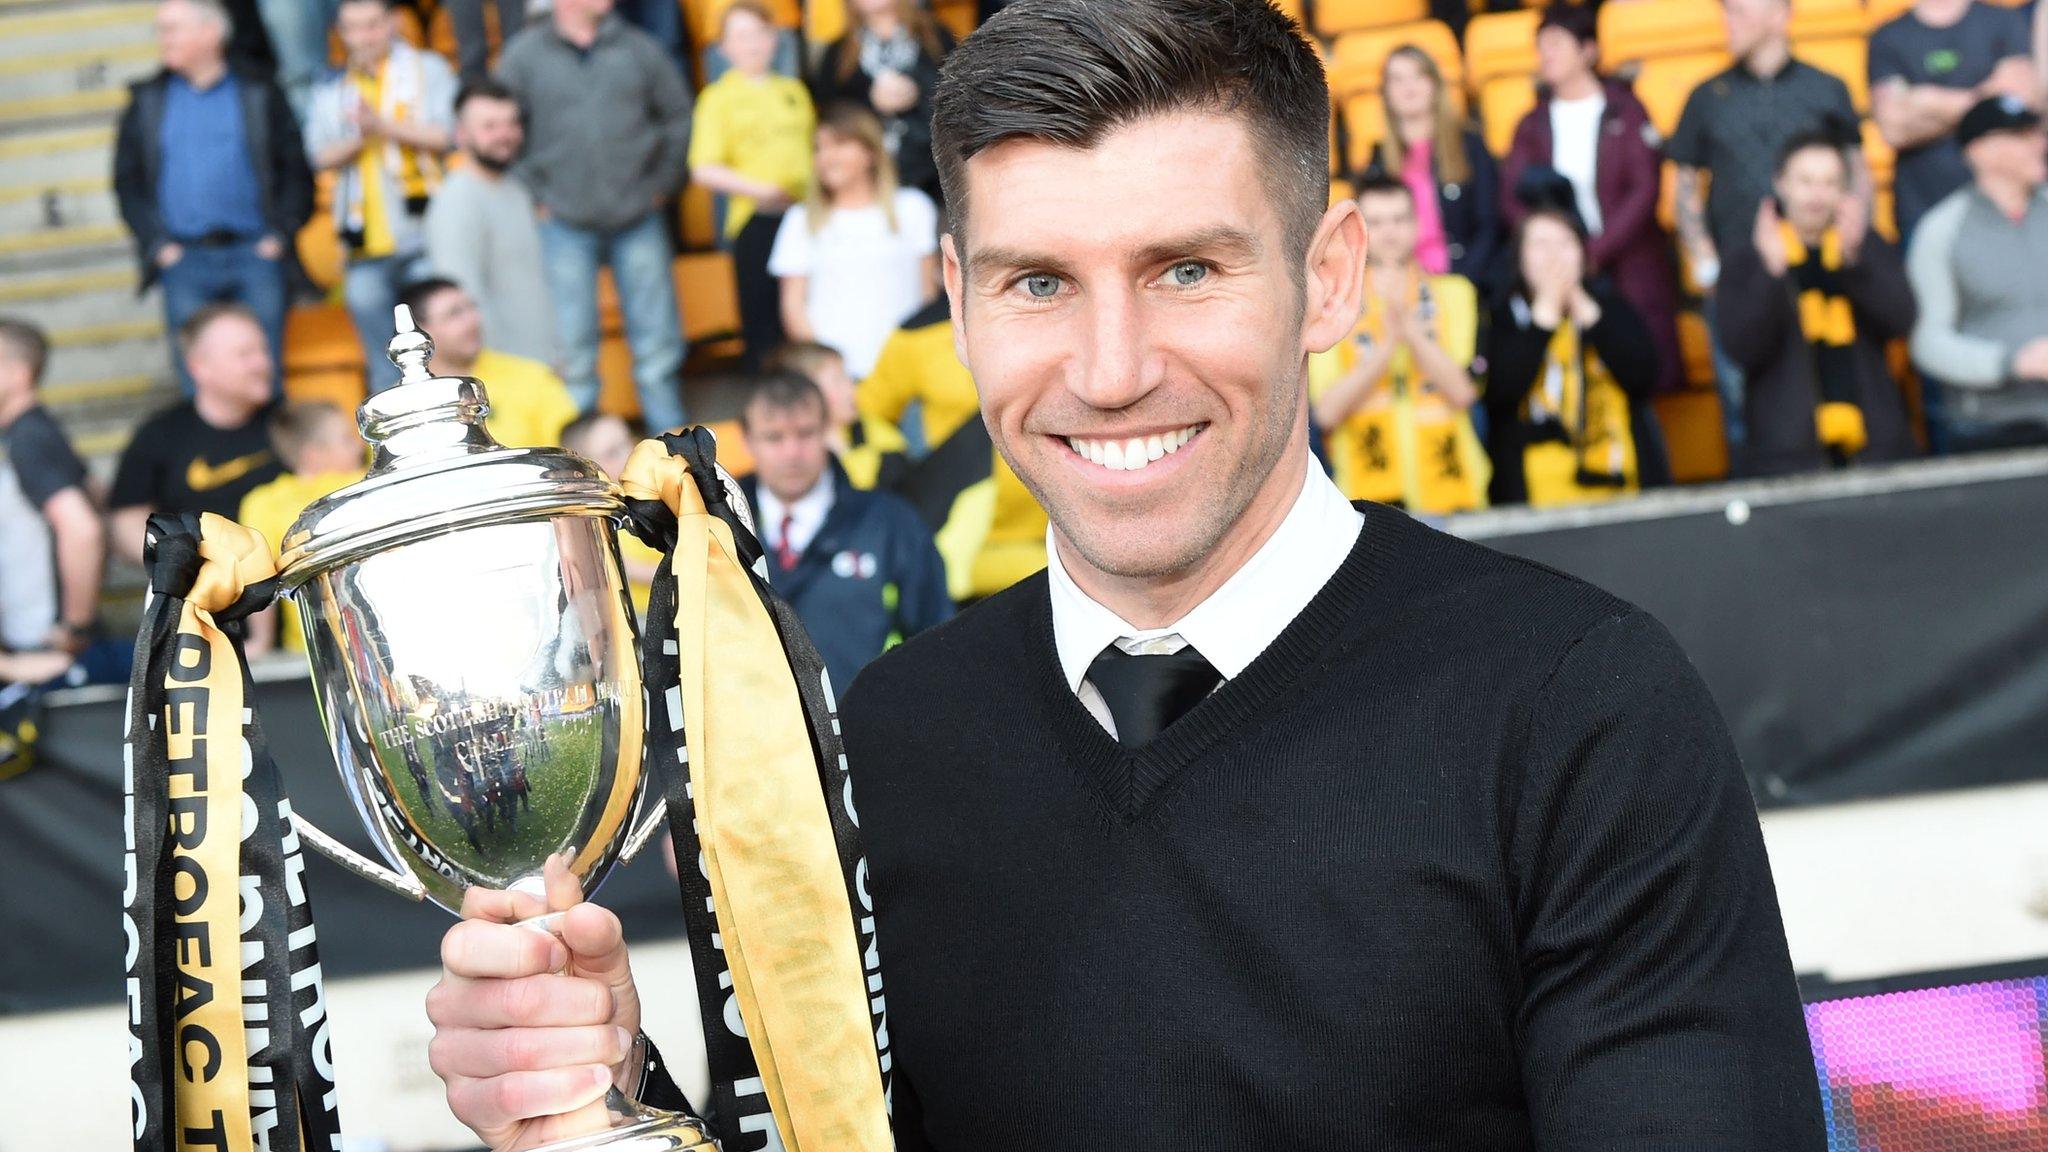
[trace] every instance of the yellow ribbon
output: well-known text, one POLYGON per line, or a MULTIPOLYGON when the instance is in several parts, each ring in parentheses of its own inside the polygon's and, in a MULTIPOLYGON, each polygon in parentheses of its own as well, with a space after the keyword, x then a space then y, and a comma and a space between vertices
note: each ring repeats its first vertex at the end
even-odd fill
POLYGON ((676 585, 680 687, 698 836, 741 1014, 783 1145, 790 1152, 888 1152, 893 1146, 875 1053, 865 973, 800 696, 774 624, 739 557, 729 525, 708 511, 686 463, 656 441, 643 441, 630 456, 620 480, 628 499, 658 499, 678 515, 678 540, 670 562, 676 585))

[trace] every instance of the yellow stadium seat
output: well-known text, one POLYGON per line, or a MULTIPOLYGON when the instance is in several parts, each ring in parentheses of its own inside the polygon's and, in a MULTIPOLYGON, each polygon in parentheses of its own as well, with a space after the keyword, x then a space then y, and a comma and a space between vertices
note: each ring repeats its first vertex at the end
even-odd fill
POLYGON ((284 368, 287 374, 343 369, 361 372, 363 367, 362 351, 349 312, 338 303, 295 307, 288 313, 284 341, 284 368))
POLYGON ((1372 151, 1384 134, 1385 128, 1384 107, 1378 93, 1374 92, 1351 97, 1344 106, 1346 150, 1343 170, 1347 173, 1355 174, 1365 167, 1371 159, 1372 151))
POLYGON ((1838 77, 1848 87, 1853 104, 1859 114, 1867 113, 1869 106, 1867 71, 1868 46, 1866 37, 1858 35, 1851 37, 1820 39, 1794 42, 1793 50, 1795 57, 1813 67, 1838 77))
POLYGON ((1329 120, 1329 171, 1333 177, 1344 171, 1345 157, 1342 151, 1338 120, 1339 109, 1333 103, 1329 120))
POLYGON ((736 478, 748 476, 755 471, 755 461, 747 447, 739 419, 735 418, 707 423, 705 427, 713 433, 716 443, 717 463, 736 478))
POLYGON ((847 22, 845 0, 806 0, 803 4, 803 31, 805 40, 814 53, 821 52, 844 33, 847 22))
POLYGON ((958 39, 963 39, 975 29, 978 19, 978 7, 972 0, 935 0, 933 11, 940 24, 944 26, 958 39))
POLYGON ((1514 134, 1521 120, 1535 107, 1537 93, 1531 76, 1499 76, 1486 82, 1480 92, 1480 110, 1482 133, 1488 149, 1496 156, 1504 156, 1512 144, 1514 134))
POLYGON ((1356 195, 1355 190, 1350 181, 1342 179, 1333 179, 1330 183, 1329 205, 1333 206, 1356 195))
MULTIPOLYGON (((683 0, 684 13, 695 44, 702 46, 714 43, 718 38, 723 15, 732 0, 683 0)), ((766 0, 766 5, 779 26, 795 29, 802 23, 803 13, 797 0, 766 0)))
POLYGON ((1914 0, 1868 0, 1866 7, 1867 27, 1871 32, 1895 19, 1913 6, 1914 0))
POLYGON ((1883 137, 1872 120, 1866 119, 1861 123, 1862 151, 1865 162, 1870 170, 1874 184, 1880 188, 1889 188, 1892 184, 1896 163, 1896 152, 1883 137))
POLYGON ((1727 477, 1729 461, 1718 393, 1714 388, 1693 388, 1654 398, 1654 407, 1667 444, 1673 478, 1678 483, 1694 483, 1718 480, 1727 477))
POLYGON ((640 406, 634 381, 631 373, 632 361, 630 350, 622 335, 612 334, 601 338, 597 368, 600 385, 600 392, 597 407, 601 412, 627 417, 639 416, 640 406))
POLYGON ((1484 87, 1492 80, 1508 77, 1526 77, 1536 69, 1535 36, 1542 13, 1533 9, 1475 15, 1466 28, 1464 48, 1465 72, 1469 84, 1483 97, 1484 87))
POLYGON ((294 371, 287 370, 284 381, 285 395, 290 401, 329 403, 344 412, 352 415, 362 403, 366 396, 365 378, 361 368, 320 368, 294 371))
POLYGON ((1446 25, 1434 20, 1425 20, 1392 27, 1350 33, 1339 38, 1333 44, 1328 62, 1329 81, 1333 97, 1341 100, 1359 93, 1378 90, 1385 60, 1395 49, 1411 44, 1429 54, 1454 92, 1462 90, 1463 60, 1455 35, 1446 25))
POLYGON ((1308 23, 1303 0, 1273 0, 1274 6, 1292 19, 1298 24, 1306 28, 1308 23))
POLYGON ((1670 162, 1661 164, 1659 196, 1657 210, 1657 217, 1661 226, 1668 232, 1675 233, 1676 165, 1670 162))
POLYGON ((1426 19, 1429 15, 1429 0, 1317 0, 1314 18, 1315 30, 1321 37, 1334 39, 1347 33, 1409 23, 1426 19))
POLYGON ((1710 335, 1702 313, 1688 308, 1677 316, 1677 328, 1684 376, 1688 386, 1711 388, 1714 384, 1714 367, 1710 335))
POLYGON ((682 327, 685 338, 694 343, 730 338, 739 332, 739 315, 735 275, 730 254, 715 251, 685 254, 676 260, 674 270, 677 297, 682 313, 682 327))
POLYGON ((1794 41, 1864 35, 1868 28, 1868 16, 1861 0, 1793 0, 1790 36, 1794 41))
POLYGON ((1726 32, 1719 0, 1620 0, 1602 5, 1597 23, 1603 68, 1612 70, 1631 62, 1725 50, 1726 32))
POLYGON ((703 185, 693 181, 685 187, 679 202, 683 244, 687 251, 707 250, 716 247, 718 239, 714 210, 714 194, 703 185))
POLYGON ((1635 93, 1645 106, 1656 129, 1666 137, 1673 133, 1689 96, 1698 85, 1727 68, 1731 62, 1724 51, 1716 50, 1686 55, 1654 58, 1644 62, 1634 84, 1635 93))

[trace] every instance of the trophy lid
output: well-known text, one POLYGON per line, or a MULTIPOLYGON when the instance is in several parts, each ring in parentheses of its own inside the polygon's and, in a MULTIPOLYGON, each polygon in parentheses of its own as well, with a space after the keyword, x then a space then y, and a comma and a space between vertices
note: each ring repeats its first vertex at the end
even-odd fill
POLYGON ((406 305, 396 308, 397 331, 387 353, 402 372, 399 385, 371 397, 358 409, 357 424, 373 455, 366 478, 309 504, 280 541, 280 579, 285 590, 296 588, 324 572, 374 553, 472 526, 577 515, 617 518, 625 509, 619 487, 588 460, 560 449, 510 448, 497 444, 484 425, 490 408, 484 385, 474 378, 433 376, 428 366, 434 350, 430 335, 418 329, 406 305))

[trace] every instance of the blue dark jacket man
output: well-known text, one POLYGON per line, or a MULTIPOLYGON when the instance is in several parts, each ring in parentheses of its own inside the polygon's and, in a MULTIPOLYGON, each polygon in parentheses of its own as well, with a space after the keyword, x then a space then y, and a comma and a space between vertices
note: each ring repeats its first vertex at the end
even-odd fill
MULTIPOLYGON (((767 537, 776 529, 760 522, 771 586, 795 609, 829 670, 835 694, 843 694, 861 668, 889 646, 952 617, 944 567, 929 530, 909 503, 891 494, 855 489, 834 457, 829 464, 833 499, 821 527, 786 568, 767 537)), ((758 512, 762 505, 758 478, 750 476, 740 481, 750 506, 758 512)))

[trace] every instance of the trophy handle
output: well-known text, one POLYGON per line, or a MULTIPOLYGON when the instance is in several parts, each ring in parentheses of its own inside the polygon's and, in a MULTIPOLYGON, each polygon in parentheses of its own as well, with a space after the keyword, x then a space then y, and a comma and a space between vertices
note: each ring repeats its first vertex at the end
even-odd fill
POLYGON ((630 834, 621 846, 620 863, 630 863, 645 846, 655 832, 665 821, 668 807, 657 794, 649 806, 649 811, 643 816, 641 824, 630 834))
POLYGON ((289 816, 297 833, 312 847, 335 863, 378 885, 415 901, 423 900, 427 894, 424 884, 415 876, 371 861, 323 831, 294 810, 289 816))

